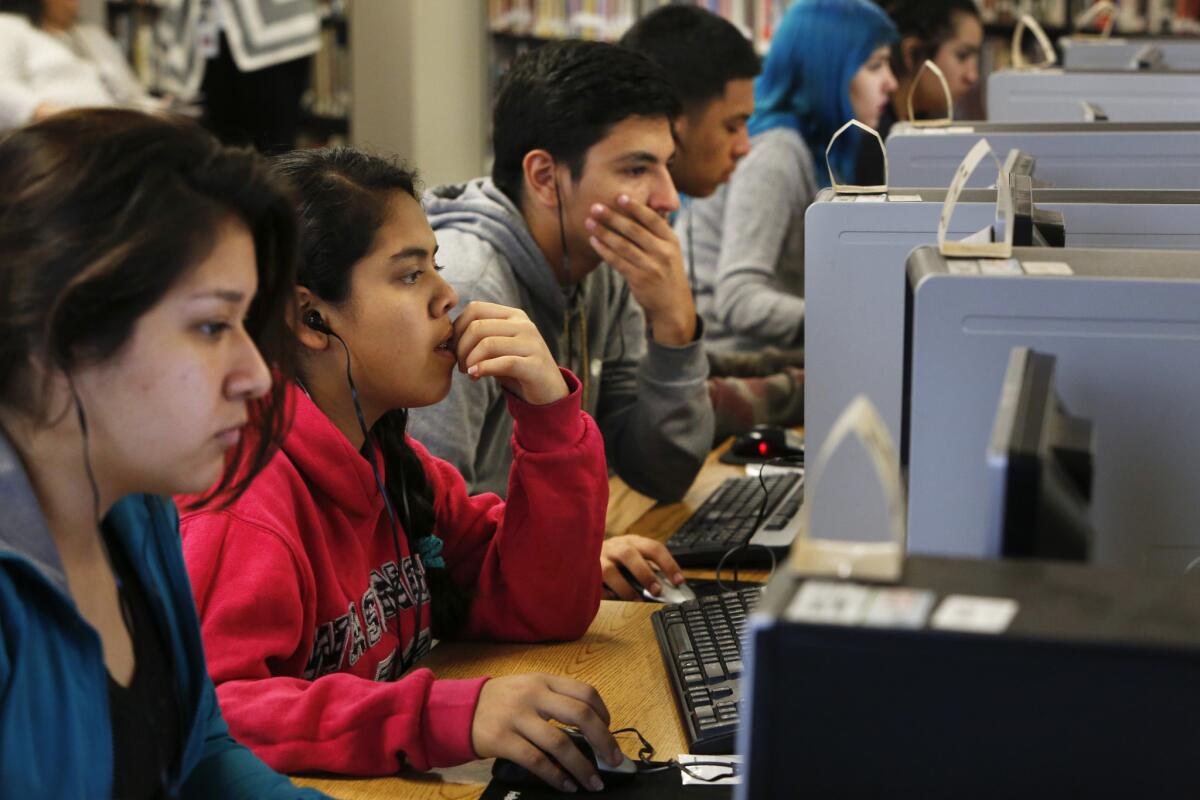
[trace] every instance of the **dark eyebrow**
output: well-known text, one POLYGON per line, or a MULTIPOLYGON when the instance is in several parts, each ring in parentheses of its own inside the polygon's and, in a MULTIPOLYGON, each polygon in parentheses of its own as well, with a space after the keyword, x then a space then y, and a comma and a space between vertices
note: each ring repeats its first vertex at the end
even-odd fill
POLYGON ((660 162, 657 156, 647 151, 637 151, 621 156, 618 160, 622 162, 638 163, 657 164, 660 162))
MULTIPOLYGON (((618 159, 618 163, 627 164, 643 164, 656 165, 663 162, 654 154, 648 151, 636 151, 623 155, 618 159)), ((666 163, 670 163, 674 158, 677 152, 674 148, 666 160, 666 163)))
POLYGON ((189 299, 198 299, 213 298, 234 304, 242 302, 245 298, 245 293, 236 290, 218 289, 200 291, 191 295, 189 299))
MULTIPOLYGON (((426 248, 418 246, 412 246, 404 249, 392 255, 389 259, 396 261, 412 258, 416 258, 420 259, 429 256, 430 252, 426 248)), ((434 252, 438 249, 435 247, 434 252)))

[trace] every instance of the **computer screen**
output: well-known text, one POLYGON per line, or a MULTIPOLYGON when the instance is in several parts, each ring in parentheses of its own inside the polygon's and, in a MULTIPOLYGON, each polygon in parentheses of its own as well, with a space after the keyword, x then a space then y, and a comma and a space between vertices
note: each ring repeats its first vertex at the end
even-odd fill
POLYGON ((987 458, 993 499, 989 531, 989 550, 1007 557, 1029 557, 1084 561, 1088 559, 1094 532, 1089 519, 1093 454, 1092 426, 1089 421, 1069 415, 1054 388, 1055 357, 1023 347, 1013 347, 1001 390, 987 458))

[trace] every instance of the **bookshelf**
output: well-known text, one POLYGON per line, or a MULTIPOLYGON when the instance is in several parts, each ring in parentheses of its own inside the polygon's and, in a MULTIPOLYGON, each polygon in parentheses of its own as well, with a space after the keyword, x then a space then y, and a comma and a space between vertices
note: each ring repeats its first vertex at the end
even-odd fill
POLYGON ((103 11, 109 33, 122 49, 139 80, 147 90, 153 92, 159 88, 153 29, 163 4, 158 0, 105 0, 103 11))
MULTIPOLYGON (((641 17, 659 7, 671 4, 672 0, 488 0, 486 9, 488 40, 487 95, 490 108, 503 78, 516 57, 547 42, 562 39, 584 39, 616 42, 641 17)), ((765 53, 772 33, 791 0, 687 0, 726 18, 752 40, 760 53, 765 53)))
POLYGON ((298 146, 318 146, 332 144, 345 144, 349 142, 352 95, 350 56, 349 0, 322 0, 321 9, 320 48, 311 60, 309 88, 301 98, 302 114, 298 146))
MULTIPOLYGON (((349 139, 351 94, 349 55, 349 0, 319 0, 318 5, 321 18, 321 47, 311 60, 310 88, 302 98, 302 122, 298 137, 300 146, 314 146, 332 143, 345 143, 349 139)), ((103 0, 103 18, 110 33, 122 49, 142 84, 152 93, 161 93, 159 55, 155 27, 166 0, 103 0)))

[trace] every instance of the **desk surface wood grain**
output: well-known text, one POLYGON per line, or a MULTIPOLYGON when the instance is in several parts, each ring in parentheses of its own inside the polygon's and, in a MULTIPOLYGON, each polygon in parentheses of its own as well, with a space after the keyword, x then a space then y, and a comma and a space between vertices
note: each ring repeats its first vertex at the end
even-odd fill
MULTIPOLYGON (((685 734, 649 618, 659 606, 633 602, 604 601, 588 632, 578 641, 544 645, 447 642, 439 645, 419 666, 431 668, 442 679, 544 672, 571 677, 597 687, 612 716, 612 728, 635 727, 656 747, 656 757, 674 756, 686 750, 685 734)), ((729 442, 712 452, 686 497, 679 504, 657 505, 616 478, 611 480, 607 528, 609 534, 631 533, 665 541, 726 478, 746 474, 743 467, 721 464, 718 459, 729 446, 729 442)), ((479 797, 486 783, 490 762, 475 762, 463 768, 383 778, 351 778, 324 776, 292 776, 296 784, 317 788, 336 798, 347 800, 390 800, 397 798, 460 800, 479 797)), ((711 578, 715 573, 710 569, 686 569, 689 578, 711 578)), ((750 580, 766 580, 765 570, 743 570, 740 576, 750 580)), ((636 741, 630 737, 621 738, 627 754, 636 758, 636 741)))
MULTIPOLYGON (((542 645, 469 643, 440 643, 420 665, 431 668, 439 677, 450 678, 544 672, 567 676, 588 682, 599 690, 610 712, 613 728, 636 726, 657 749, 657 755, 684 753, 686 739, 648 616, 659 606, 605 600, 587 633, 577 641, 542 645)), ((383 800, 387 798, 478 798, 485 784, 448 783, 457 770, 447 772, 368 779, 292 776, 296 784, 313 787, 344 800, 383 800)), ((635 739, 621 737, 627 753, 636 758, 635 739)), ((479 764, 469 777, 486 776, 486 765, 479 764)))

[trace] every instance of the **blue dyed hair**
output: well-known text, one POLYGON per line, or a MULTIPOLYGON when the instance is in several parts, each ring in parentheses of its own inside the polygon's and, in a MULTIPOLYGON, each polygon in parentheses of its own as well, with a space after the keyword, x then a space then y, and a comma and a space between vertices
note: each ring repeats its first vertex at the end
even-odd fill
MULTIPOLYGON (((812 153, 817 170, 817 183, 824 187, 830 185, 830 177, 824 163, 824 152, 829 140, 838 128, 853 117, 849 94, 851 81, 857 71, 879 47, 898 41, 897 29, 884 12, 871 0, 798 0, 788 9, 774 35, 761 74, 755 83, 755 111, 748 125, 752 135, 778 127, 787 127, 799 132, 812 153)), ((839 176, 852 176, 861 137, 847 132, 829 157, 839 176)))

